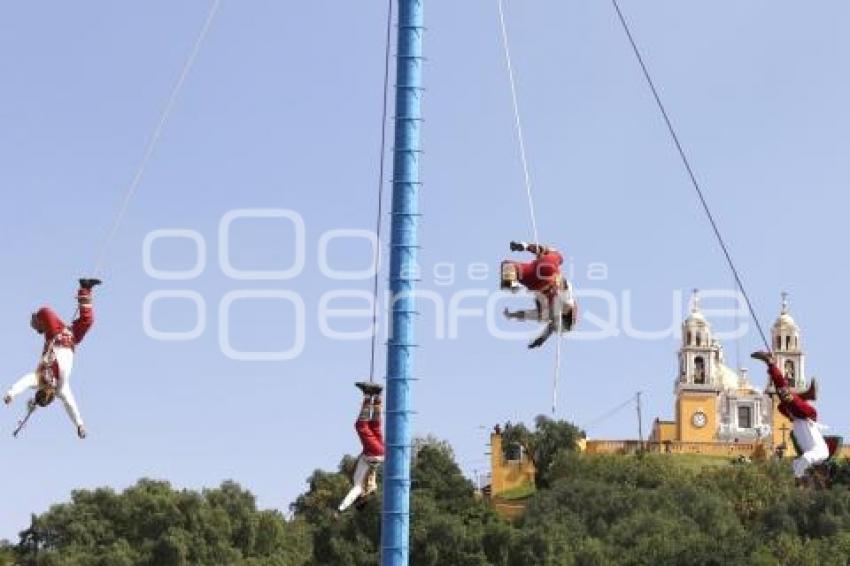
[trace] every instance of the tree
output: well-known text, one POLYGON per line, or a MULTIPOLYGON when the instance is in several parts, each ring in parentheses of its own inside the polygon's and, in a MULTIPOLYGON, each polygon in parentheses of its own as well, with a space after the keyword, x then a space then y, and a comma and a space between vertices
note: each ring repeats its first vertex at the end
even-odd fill
MULTIPOLYGON (((521 425, 510 425, 505 435, 524 445, 543 471, 544 480, 535 494, 525 501, 525 515, 513 524, 498 516, 488 504, 477 497, 469 480, 464 477, 448 444, 433 438, 418 439, 413 453, 410 552, 412 563, 421 566, 608 565, 723 565, 727 564, 847 566, 850 553, 850 492, 844 486, 827 491, 797 490, 786 464, 771 462, 701 468, 679 464, 675 456, 647 454, 641 457, 583 454, 571 449, 579 431, 567 423, 540 418, 533 432, 521 425)), ((317 470, 309 477, 309 488, 292 504, 293 518, 287 521, 278 511, 257 509, 254 496, 231 481, 202 492, 173 489, 167 482, 143 480, 120 494, 108 488, 73 492, 71 502, 55 506, 41 516, 33 516, 17 547, 0 542, 0 566, 154 566, 226 564, 232 566, 374 565, 379 558, 381 493, 376 494, 362 510, 336 514, 337 505, 350 487, 349 473, 355 459, 346 455, 335 472, 317 470)))
POLYGON ((579 439, 584 435, 581 430, 569 422, 552 419, 540 414, 535 420, 535 430, 531 431, 522 424, 506 423, 503 433, 503 447, 507 448, 514 444, 519 444, 533 463, 536 470, 535 483, 538 488, 546 488, 550 482, 550 467, 560 452, 572 452, 576 450, 579 439))
POLYGON ((461 512, 474 502, 474 487, 471 481, 464 476, 455 461, 451 450, 441 443, 421 445, 414 457, 412 469, 413 489, 422 492, 427 492, 430 498, 434 500, 441 510, 454 513, 461 512))
POLYGON ((20 563, 44 565, 120 565, 153 564, 164 566, 195 564, 201 565, 265 563, 307 564, 310 546, 303 524, 287 523, 279 513, 257 510, 254 497, 233 482, 225 482, 219 488, 200 492, 174 490, 167 482, 142 480, 120 494, 108 489, 74 491, 70 503, 53 506, 45 515, 32 518, 30 528, 23 532, 17 552, 20 563))
MULTIPOLYGON (((503 521, 486 505, 475 498, 473 484, 461 473, 449 444, 431 437, 416 439, 412 465, 412 514, 410 543, 412 560, 414 564, 444 564, 476 566, 488 564, 482 542, 486 526, 503 521)), ((316 470, 308 480, 309 488, 291 507, 296 517, 309 522, 313 530, 313 563, 346 566, 373 564, 377 562, 380 542, 380 493, 371 499, 364 509, 337 514, 335 509, 350 487, 349 473, 354 458, 344 457, 335 473, 316 470)))
POLYGON ((12 566, 14 563, 14 550, 7 540, 0 540, 0 566, 12 566))

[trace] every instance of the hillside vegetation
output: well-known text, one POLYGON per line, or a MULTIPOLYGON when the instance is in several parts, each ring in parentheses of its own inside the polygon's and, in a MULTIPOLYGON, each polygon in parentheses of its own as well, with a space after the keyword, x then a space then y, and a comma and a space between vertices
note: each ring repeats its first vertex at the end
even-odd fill
MULTIPOLYGON (((785 461, 722 466, 671 465, 671 456, 586 456, 559 442, 576 432, 569 424, 539 419, 533 431, 525 430, 527 445, 543 467, 536 491, 528 497, 523 518, 511 524, 474 495, 472 484, 462 475, 447 444, 434 442, 419 443, 413 469, 411 560, 415 566, 646 565, 847 565, 850 554, 850 491, 841 486, 830 491, 797 490, 785 461)), ((175 490, 166 482, 143 480, 120 494, 107 488, 74 492, 69 503, 59 504, 34 519, 16 544, 0 545, 0 564, 68 566, 194 565, 275 566, 326 565, 330 566, 373 565, 378 562, 380 498, 376 498, 363 509, 337 517, 333 510, 348 488, 347 470, 353 459, 346 457, 337 471, 315 471, 308 480, 308 488, 293 504, 288 518, 277 511, 258 510, 253 496, 233 482, 202 492, 175 490)))

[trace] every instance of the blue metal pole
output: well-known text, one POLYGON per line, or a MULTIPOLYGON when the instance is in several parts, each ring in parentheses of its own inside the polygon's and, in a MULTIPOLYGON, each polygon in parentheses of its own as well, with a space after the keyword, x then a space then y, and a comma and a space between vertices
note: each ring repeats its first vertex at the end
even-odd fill
POLYGON ((382 522, 382 566, 407 566, 409 562, 409 543, 412 425, 411 385, 413 378, 413 367, 415 300, 415 275, 417 271, 420 173, 420 158, 422 78, 423 0, 399 0, 392 211, 390 253, 391 324, 387 360, 387 407, 386 428, 387 456, 384 473, 384 492, 382 522))

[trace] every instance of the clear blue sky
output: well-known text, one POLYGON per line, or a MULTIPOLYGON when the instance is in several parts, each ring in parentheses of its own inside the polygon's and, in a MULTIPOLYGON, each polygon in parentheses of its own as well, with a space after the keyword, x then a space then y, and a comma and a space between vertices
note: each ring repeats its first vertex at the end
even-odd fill
MULTIPOLYGON (((368 371, 369 342, 323 338, 316 315, 322 295, 339 289, 370 290, 369 281, 332 282, 318 270, 319 238, 330 229, 373 227, 383 54, 384 2, 240 2, 224 1, 109 254, 98 304, 99 323, 79 352, 72 381, 91 435, 80 443, 59 407, 40 413, 18 442, 10 435, 23 404, 2 411, 0 451, 0 537, 14 538, 33 512, 41 512, 79 487, 126 486, 143 476, 168 479, 181 486, 202 488, 232 477, 256 493, 262 506, 286 508, 314 468, 334 468, 343 454, 359 450, 352 426, 358 398, 351 383, 368 371), (305 270, 294 280, 249 282, 228 279, 218 266, 218 224, 225 212, 242 208, 286 208, 300 213, 306 225, 305 270), (290 290, 303 298, 306 311, 305 349, 294 361, 262 362, 230 361, 218 348, 219 303, 227 292, 243 290, 290 290), (170 343, 151 340, 142 329, 142 305, 149 292, 166 289, 198 292, 205 298, 208 327, 196 341, 170 343), (207 240, 206 271, 193 281, 156 281, 143 270, 142 243, 149 231, 169 228, 194 229, 207 240)), ((774 322, 782 289, 792 291, 794 315, 803 327, 810 370, 822 378, 821 420, 850 437, 850 420, 841 401, 850 393, 842 368, 847 262, 839 243, 848 241, 847 205, 850 80, 845 72, 850 40, 842 27, 850 12, 846 2, 622 2, 766 325, 774 322)), ((41 345, 27 325, 29 311, 46 301, 71 314, 75 279, 90 269, 210 3, 153 1, 142 3, 4 3, 0 9, 0 166, 3 291, 0 295, 3 387, 34 366, 41 345)), ((674 292, 729 287, 731 279, 608 2, 537 2, 508 2, 508 15, 542 239, 559 244, 574 261, 576 286, 632 296, 631 319, 642 330, 678 324, 674 292), (610 273, 606 281, 588 281, 584 272, 589 262, 605 262, 610 273)), ((511 238, 529 238, 528 218, 494 1, 427 2, 427 52, 422 209, 422 287, 450 301, 459 291, 497 288, 496 268, 511 238), (436 284, 432 268, 441 261, 457 265, 458 279, 451 287, 436 284), (494 267, 487 281, 469 281, 464 270, 477 261, 494 267)), ((553 351, 527 353, 522 341, 500 341, 489 334, 482 318, 461 319, 458 339, 436 338, 437 316, 425 305, 420 325, 416 431, 450 440, 465 471, 486 469, 484 424, 531 419, 549 408, 553 351)), ((585 424, 640 389, 645 392, 646 426, 655 415, 671 417, 678 339, 638 340, 625 335, 601 341, 568 342, 564 349, 561 416, 585 424)), ((273 302, 234 304, 230 338, 237 349, 269 350, 292 342, 292 308, 273 302)), ((271 220, 234 224, 231 260, 242 269, 282 267, 292 262, 291 228, 271 220)), ((177 300, 158 304, 153 321, 163 331, 193 327, 192 306, 177 300)), ((155 245, 153 262, 161 269, 188 269, 195 261, 189 242, 155 245)), ((334 242, 329 261, 336 269, 360 269, 369 262, 364 241, 334 242)), ((636 416, 628 409, 589 430, 594 438, 634 437, 636 416)), ((739 344, 744 353, 759 345, 752 331, 739 344)), ((587 300, 585 311, 603 315, 602 302, 587 300)), ((363 328, 361 321, 337 322, 339 328, 363 328)), ((472 298, 464 306, 481 309, 485 300, 472 298)))

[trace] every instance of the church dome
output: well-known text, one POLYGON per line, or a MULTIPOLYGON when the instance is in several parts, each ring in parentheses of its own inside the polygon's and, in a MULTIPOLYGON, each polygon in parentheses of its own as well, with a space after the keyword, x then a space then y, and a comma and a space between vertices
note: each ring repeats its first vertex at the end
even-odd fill
POLYGON ((707 320, 700 310, 693 310, 685 320, 685 326, 704 326, 708 325, 707 320))
POLYGON ((718 383, 724 390, 737 390, 740 386, 740 377, 737 372, 724 364, 720 364, 718 372, 718 383))
POLYGON ((707 320, 700 309, 700 299, 697 291, 694 291, 690 313, 683 323, 683 342, 686 347, 706 348, 710 348, 713 341, 711 327, 707 320))
POLYGON ((800 347, 800 329, 796 322, 790 313, 789 308, 788 294, 783 292, 782 299, 782 307, 781 312, 772 329, 773 347, 776 352, 791 352, 798 351, 800 347))
POLYGON ((689 327, 701 327, 699 328, 709 327, 709 323, 701 311, 700 304, 700 298, 697 290, 694 290, 691 305, 691 312, 684 322, 684 326, 689 327))
POLYGON ((796 322, 790 313, 788 295, 787 293, 783 293, 782 307, 781 312, 774 325, 775 330, 776 329, 798 330, 799 328, 796 322))
POLYGON ((796 322, 792 316, 787 312, 783 312, 778 318, 774 324, 774 328, 779 329, 790 329, 795 330, 799 328, 796 322))

